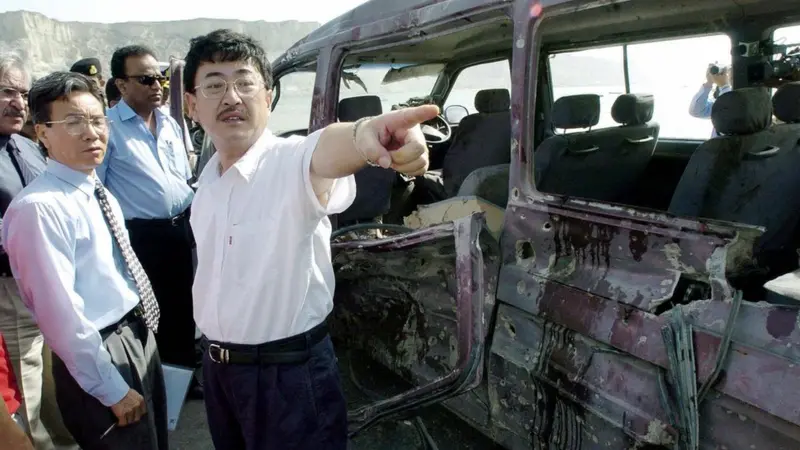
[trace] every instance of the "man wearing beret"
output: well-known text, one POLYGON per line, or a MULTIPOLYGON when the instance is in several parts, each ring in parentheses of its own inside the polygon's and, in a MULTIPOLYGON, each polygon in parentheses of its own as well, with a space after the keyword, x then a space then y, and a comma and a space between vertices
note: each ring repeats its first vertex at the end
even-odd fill
POLYGON ((93 79, 97 83, 98 87, 102 89, 105 84, 102 74, 102 67, 99 60, 96 58, 84 58, 74 63, 70 69, 70 72, 80 73, 93 79))

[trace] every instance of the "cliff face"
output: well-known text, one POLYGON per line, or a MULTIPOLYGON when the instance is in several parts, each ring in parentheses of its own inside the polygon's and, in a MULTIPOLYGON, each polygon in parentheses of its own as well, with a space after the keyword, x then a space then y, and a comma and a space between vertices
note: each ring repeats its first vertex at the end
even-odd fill
POLYGON ((201 19, 165 22, 134 22, 110 24, 56 21, 41 14, 22 11, 0 13, 0 51, 15 50, 25 59, 33 76, 39 77, 56 70, 68 70, 72 63, 84 57, 97 57, 102 63, 105 78, 110 76, 110 59, 115 49, 130 44, 143 44, 153 48, 160 61, 169 61, 170 56, 183 57, 186 53, 190 39, 219 28, 227 28, 251 35, 263 45, 269 58, 273 59, 311 31, 318 27, 319 23, 294 21, 278 22, 246 22, 234 20, 201 19))

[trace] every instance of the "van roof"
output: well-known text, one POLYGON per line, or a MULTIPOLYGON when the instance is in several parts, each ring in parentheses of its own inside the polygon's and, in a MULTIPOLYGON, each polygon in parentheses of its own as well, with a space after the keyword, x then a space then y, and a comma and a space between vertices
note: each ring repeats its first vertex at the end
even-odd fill
MULTIPOLYGON (((340 43, 354 40, 375 38, 406 29, 410 31, 419 26, 424 26, 449 17, 469 12, 495 9, 500 6, 513 4, 513 0, 405 0, 401 2, 394 0, 370 0, 324 24, 293 45, 289 49, 276 59, 274 63, 276 67, 282 66, 322 47, 335 43, 340 43)), ((557 3, 566 0, 550 0, 557 3)))
MULTIPOLYGON (((681 35, 690 30, 699 34, 719 32, 720 23, 757 18, 773 23, 800 21, 800 11, 797 7, 797 0, 694 0, 690 2, 676 2, 672 0, 620 0, 609 3, 590 0, 540 0, 540 4, 549 18, 545 38, 549 45, 564 46, 597 44, 620 39, 621 35, 651 34, 655 28, 667 34, 681 35)), ((370 0, 321 26, 296 43, 274 61, 274 70, 280 71, 301 59, 309 58, 321 48, 355 41, 380 40, 380 37, 408 30, 408 38, 419 36, 419 27, 426 27, 455 18, 468 16, 473 17, 514 5, 515 0, 406 0, 402 2, 391 0, 370 0)), ((464 18, 464 26, 472 21, 464 18)))

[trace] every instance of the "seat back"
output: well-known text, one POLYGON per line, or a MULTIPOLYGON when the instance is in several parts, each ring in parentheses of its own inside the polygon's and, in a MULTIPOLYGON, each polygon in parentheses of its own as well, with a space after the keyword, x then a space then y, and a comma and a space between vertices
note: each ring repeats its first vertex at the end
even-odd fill
POLYGON ((458 197, 464 197, 477 196, 498 206, 505 208, 508 202, 510 164, 502 164, 484 167, 475 170, 464 180, 457 194, 458 197))
POLYGON ((482 167, 506 163, 510 163, 510 141, 511 135, 510 112, 510 95, 508 89, 491 89, 479 91, 475 97, 475 109, 479 112, 466 116, 459 124, 450 147, 447 151, 443 160, 442 173, 443 183, 445 191, 449 197, 455 196, 463 182, 471 172, 482 167))
MULTIPOLYGON (((393 170, 379 167, 366 167, 354 174, 356 185, 356 196, 353 203, 349 208, 338 215, 338 226, 344 226, 359 221, 370 221, 387 213, 391 206, 392 189, 397 176, 393 170)), ((376 116, 382 114, 382 104, 379 96, 372 95, 347 98, 340 101, 338 107, 338 117, 340 122, 353 122, 364 117, 376 116)))
POLYGON ((756 266, 770 273, 785 273, 797 267, 796 243, 798 222, 800 218, 800 178, 797 174, 800 163, 800 84, 793 83, 778 90, 772 102, 767 88, 747 88, 731 91, 719 97, 712 108, 712 123, 721 136, 705 142, 694 152, 674 193, 669 210, 673 214, 730 221, 762 226, 767 228, 755 247, 756 266), (770 127, 774 101, 776 115, 784 124, 770 127))
MULTIPOLYGON (((534 180, 539 191, 611 202, 622 202, 635 187, 651 159, 656 145, 660 127, 652 120, 654 105, 653 96, 645 94, 626 94, 618 97, 612 108, 612 118, 622 126, 577 133, 558 135, 545 139, 534 153, 534 180)), ((559 98, 553 106, 552 118, 554 127, 564 129, 592 128, 599 122, 600 100, 599 95, 587 94, 559 98)))

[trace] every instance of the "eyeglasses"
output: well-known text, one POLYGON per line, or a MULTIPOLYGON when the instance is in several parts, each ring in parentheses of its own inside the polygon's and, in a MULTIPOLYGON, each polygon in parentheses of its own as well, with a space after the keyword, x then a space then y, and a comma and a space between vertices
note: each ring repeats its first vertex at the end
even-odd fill
POLYGON ((213 99, 217 99, 221 98, 226 94, 228 87, 232 84, 238 96, 242 98, 249 98, 255 96, 265 85, 264 81, 254 76, 247 76, 235 80, 231 83, 221 78, 214 78, 207 80, 203 83, 195 88, 200 90, 201 94, 206 98, 213 99))
POLYGON ((111 122, 107 117, 103 116, 88 117, 84 116, 72 116, 60 121, 43 122, 48 126, 55 124, 63 124, 68 134, 78 137, 83 135, 87 130, 90 125, 96 133, 101 134, 106 133, 111 122))
POLYGON ((27 101, 28 97, 29 91, 25 90, 21 90, 14 88, 6 86, 0 86, 0 100, 7 100, 12 99, 19 95, 23 101, 27 101))
POLYGON ((156 81, 160 84, 166 81, 165 77, 158 75, 159 76, 153 75, 139 75, 135 76, 126 76, 122 78, 127 79, 131 79, 136 81, 140 84, 146 86, 152 86, 156 81))

